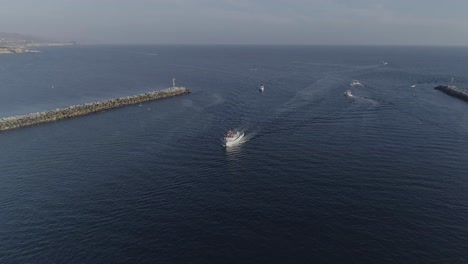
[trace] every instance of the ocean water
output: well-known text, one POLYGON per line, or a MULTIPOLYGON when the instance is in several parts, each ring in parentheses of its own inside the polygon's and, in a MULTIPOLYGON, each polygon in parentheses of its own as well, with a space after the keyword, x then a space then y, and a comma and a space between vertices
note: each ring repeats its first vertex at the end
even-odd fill
POLYGON ((41 54, 5 55, 0 57, 0 116, 4 117, 124 96, 169 87, 174 76, 177 84, 193 90, 190 94, 62 121, 0 132, 0 263, 468 263, 468 104, 433 89, 435 85, 446 84, 453 76, 455 85, 468 88, 468 48, 416 47, 234 46, 77 46, 41 48, 41 54), (229 128, 245 131, 245 142, 228 150, 222 147, 221 138, 229 128), (360 80, 363 87, 349 87, 352 79, 360 80), (342 95, 348 88, 355 95, 351 99, 342 95), (257 89, 262 82, 266 86, 263 94, 257 89))

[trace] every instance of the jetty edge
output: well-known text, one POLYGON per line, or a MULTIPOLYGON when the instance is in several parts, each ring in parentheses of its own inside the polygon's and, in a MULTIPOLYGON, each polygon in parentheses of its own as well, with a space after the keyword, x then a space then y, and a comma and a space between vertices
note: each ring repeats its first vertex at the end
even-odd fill
POLYGON ((434 87, 434 89, 439 90, 449 95, 463 100, 468 102, 468 90, 467 90, 460 88, 457 87, 453 85, 441 85, 434 87))
POLYGON ((64 108, 59 108, 49 111, 32 113, 24 115, 19 115, 0 119, 0 131, 2 131, 49 122, 65 119, 77 117, 89 114, 133 104, 156 100, 164 98, 190 93, 191 91, 184 87, 171 87, 166 89, 139 94, 131 96, 117 98, 103 101, 74 105, 64 108))

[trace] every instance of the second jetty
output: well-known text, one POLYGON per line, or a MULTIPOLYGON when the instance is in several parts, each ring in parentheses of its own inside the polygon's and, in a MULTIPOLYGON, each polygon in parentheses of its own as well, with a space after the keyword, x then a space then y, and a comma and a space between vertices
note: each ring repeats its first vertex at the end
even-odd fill
POLYGON ((136 104, 149 101, 190 93, 190 90, 184 87, 172 87, 163 90, 148 92, 141 94, 113 99, 103 101, 70 106, 70 107, 53 110, 44 112, 40 112, 4 118, 0 119, 0 131, 8 130, 37 124, 49 122, 76 117, 111 109, 121 107, 132 104, 136 104))
POLYGON ((440 85, 438 86, 437 86, 433 89, 439 90, 449 95, 463 100, 468 102, 468 91, 464 89, 459 88, 453 85, 440 85))

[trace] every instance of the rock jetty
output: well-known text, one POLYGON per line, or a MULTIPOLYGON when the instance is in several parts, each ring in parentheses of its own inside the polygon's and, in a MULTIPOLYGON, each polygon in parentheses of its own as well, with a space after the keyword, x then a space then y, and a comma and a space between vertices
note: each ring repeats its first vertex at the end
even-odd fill
POLYGON ((449 95, 463 100, 468 102, 468 91, 464 89, 456 87, 457 86, 451 85, 441 85, 437 86, 433 89, 439 90, 449 95))
POLYGON ((0 131, 8 130, 37 124, 55 121, 63 119, 72 118, 98 112, 106 110, 149 101, 190 93, 190 90, 184 87, 172 87, 163 90, 144 93, 132 96, 124 97, 103 101, 70 106, 70 107, 43 112, 40 112, 4 118, 0 119, 0 131))

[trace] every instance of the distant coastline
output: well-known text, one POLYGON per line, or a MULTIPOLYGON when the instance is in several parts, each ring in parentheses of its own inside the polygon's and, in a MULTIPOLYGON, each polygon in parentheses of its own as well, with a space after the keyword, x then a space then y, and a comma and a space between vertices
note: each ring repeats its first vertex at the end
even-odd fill
POLYGON ((40 53, 40 51, 36 50, 32 50, 26 49, 22 47, 0 47, 0 54, 14 54, 31 53, 40 53))
POLYGON ((0 54, 12 54, 35 53, 41 53, 37 50, 30 49, 30 47, 58 46, 69 46, 76 45, 76 42, 72 41, 68 42, 63 42, 47 40, 18 34, 10 33, 0 33, 0 54))
POLYGON ((31 49, 28 48, 30 47, 59 46, 68 46, 77 45, 74 43, 34 43, 28 44, 24 46, 21 45, 17 46, 2 46, 0 41, 0 54, 13 54, 34 53, 40 53, 40 51, 31 49))

